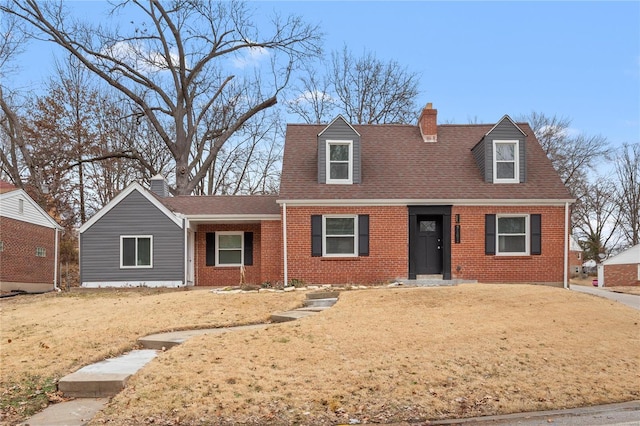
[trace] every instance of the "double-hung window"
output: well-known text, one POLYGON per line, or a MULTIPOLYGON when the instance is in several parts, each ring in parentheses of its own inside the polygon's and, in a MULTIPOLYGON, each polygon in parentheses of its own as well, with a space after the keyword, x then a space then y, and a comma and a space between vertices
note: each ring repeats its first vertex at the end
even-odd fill
POLYGON ((493 179, 494 183, 519 183, 519 141, 516 140, 512 141, 494 141, 493 146, 493 154, 494 162, 493 167, 493 179))
POLYGON ((351 184, 353 180, 353 141, 334 141, 328 140, 326 148, 326 182, 330 184, 351 184))
POLYGON ((358 255, 358 248, 357 215, 350 215, 348 216, 323 216, 323 237, 324 241, 323 248, 323 256, 349 257, 358 255))
POLYGON ((244 263, 243 255, 244 249, 243 242, 244 244, 243 232, 215 232, 216 243, 215 245, 216 249, 215 256, 216 254, 215 264, 221 266, 242 266, 244 263))
POLYGON ((529 215, 497 215, 497 255, 529 255, 529 215))
POLYGON ((144 235, 142 236, 121 236, 120 240, 121 258, 120 268, 151 268, 153 265, 153 237, 150 235, 144 235))

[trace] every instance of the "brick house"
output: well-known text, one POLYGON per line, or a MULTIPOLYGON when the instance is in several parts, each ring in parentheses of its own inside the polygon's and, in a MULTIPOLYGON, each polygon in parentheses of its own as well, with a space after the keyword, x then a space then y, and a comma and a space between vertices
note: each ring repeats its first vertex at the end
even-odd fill
POLYGON ((23 190, 18 188, 7 182, 0 181, 0 290, 5 291, 20 290, 30 292, 41 292, 53 290, 57 287, 57 263, 59 247, 59 233, 63 228, 58 224, 23 190))
POLYGON ((376 284, 401 279, 433 278, 475 280, 485 282, 527 282, 566 286, 569 267, 569 207, 573 201, 527 124, 514 122, 506 115, 493 125, 437 125, 437 111, 428 104, 416 125, 351 125, 340 115, 327 125, 292 124, 287 126, 280 192, 277 196, 170 197, 162 177, 153 178, 150 192, 134 183, 80 229, 81 255, 81 282, 86 286, 121 285, 222 285, 296 280, 312 284, 376 284))
POLYGON ((600 286, 612 287, 615 286, 640 286, 640 244, 634 246, 619 254, 604 261, 598 268, 598 281, 600 286))

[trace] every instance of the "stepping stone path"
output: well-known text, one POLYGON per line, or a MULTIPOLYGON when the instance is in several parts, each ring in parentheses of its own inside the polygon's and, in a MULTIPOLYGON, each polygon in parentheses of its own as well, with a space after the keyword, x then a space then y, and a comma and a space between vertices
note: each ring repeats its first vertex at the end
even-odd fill
POLYGON ((137 340, 144 349, 132 351, 123 355, 86 366, 58 381, 58 390, 68 397, 73 397, 79 399, 51 405, 21 425, 38 426, 51 426, 56 425, 79 426, 87 424, 94 415, 107 404, 108 398, 115 395, 124 389, 129 378, 156 356, 159 350, 165 350, 184 342, 191 337, 207 334, 221 334, 238 330, 266 328, 269 324, 297 320, 325 310, 337 303, 339 293, 336 291, 308 292, 304 307, 289 311, 271 315, 271 323, 222 328, 181 331, 155 334, 143 337, 137 340))

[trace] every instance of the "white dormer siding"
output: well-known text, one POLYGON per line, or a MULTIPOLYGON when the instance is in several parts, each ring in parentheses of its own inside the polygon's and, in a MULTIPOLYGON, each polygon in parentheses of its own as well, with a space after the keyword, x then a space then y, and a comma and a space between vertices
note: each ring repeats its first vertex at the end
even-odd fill
POLYGON ((361 162, 360 135, 342 116, 338 116, 321 132, 317 135, 318 158, 318 183, 325 184, 356 184, 361 183, 361 162))

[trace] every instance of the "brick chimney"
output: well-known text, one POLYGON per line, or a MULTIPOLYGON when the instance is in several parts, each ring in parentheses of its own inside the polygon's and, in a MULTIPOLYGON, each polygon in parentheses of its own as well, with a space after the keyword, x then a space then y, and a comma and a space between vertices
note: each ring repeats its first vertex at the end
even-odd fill
POLYGON ((424 142, 437 142, 437 109, 432 109, 432 103, 427 103, 420 116, 418 124, 420 128, 421 133, 424 142))

